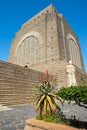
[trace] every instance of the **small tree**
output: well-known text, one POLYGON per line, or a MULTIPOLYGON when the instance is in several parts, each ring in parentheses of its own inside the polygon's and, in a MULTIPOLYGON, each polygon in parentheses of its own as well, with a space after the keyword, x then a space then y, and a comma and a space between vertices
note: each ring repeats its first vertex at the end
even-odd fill
POLYGON ((81 103, 86 104, 87 104, 87 86, 72 86, 68 88, 61 88, 57 93, 57 95, 61 97, 63 100, 66 100, 70 102, 71 101, 75 101, 76 104, 81 105, 81 103))

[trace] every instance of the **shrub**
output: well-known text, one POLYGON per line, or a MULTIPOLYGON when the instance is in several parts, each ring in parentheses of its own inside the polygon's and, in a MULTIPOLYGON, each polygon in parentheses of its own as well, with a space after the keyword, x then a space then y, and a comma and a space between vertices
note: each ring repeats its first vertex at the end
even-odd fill
POLYGON ((75 101, 75 103, 79 105, 80 103, 87 104, 87 86, 72 86, 68 88, 61 88, 57 93, 58 97, 59 95, 65 102, 65 100, 70 101, 75 101))

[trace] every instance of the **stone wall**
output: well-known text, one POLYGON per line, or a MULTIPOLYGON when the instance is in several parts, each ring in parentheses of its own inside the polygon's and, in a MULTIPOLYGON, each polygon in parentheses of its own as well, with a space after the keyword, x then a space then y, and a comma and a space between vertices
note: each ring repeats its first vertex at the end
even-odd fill
POLYGON ((37 84, 38 82, 38 73, 40 73, 31 69, 26 68, 16 65, 2 61, 0 61, 0 104, 6 105, 23 104, 27 103, 32 102, 32 101, 38 93, 37 88, 33 86, 33 84, 37 84))
POLYGON ((75 73, 76 77, 77 85, 82 85, 86 84, 87 86, 87 73, 83 71, 82 71, 78 68, 76 66, 75 73))
POLYGON ((31 64, 29 67, 38 71, 45 72, 45 70, 48 70, 50 75, 53 75, 54 79, 56 79, 57 85, 55 89, 57 90, 61 87, 63 86, 67 86, 68 81, 67 74, 67 64, 66 60, 62 60, 59 62, 58 63, 57 58, 53 59, 49 59, 48 61, 44 61, 44 60, 41 62, 35 64, 31 64))
POLYGON ((0 61, 0 104, 6 105, 10 105, 21 104, 28 103, 32 102, 34 98, 35 98, 38 93, 37 88, 34 86, 32 85, 38 84, 38 73, 43 75, 44 77, 45 67, 48 70, 50 75, 54 75, 53 76, 57 84, 55 87, 56 92, 60 87, 66 85, 67 87, 67 78, 65 66, 67 64, 65 63, 56 64, 55 67, 51 65, 49 66, 45 65, 40 67, 38 72, 38 68, 34 68, 34 66, 32 66, 33 69, 37 69, 35 70, 33 70, 25 67, 21 67, 21 66, 2 61, 0 61))
POLYGON ((38 84, 38 73, 44 76, 44 72, 47 70, 48 70, 50 75, 53 75, 54 79, 54 82, 55 80, 57 84, 55 87, 55 92, 63 86, 68 87, 66 86, 75 85, 81 85, 82 83, 81 78, 83 78, 86 82, 87 80, 87 74, 83 71, 72 65, 67 64, 64 60, 60 62, 55 64, 55 62, 49 63, 48 64, 44 62, 43 65, 39 63, 39 66, 37 65, 34 66, 33 64, 31 67, 33 69, 31 69, 17 65, 2 61, 0 61, 0 104, 7 105, 23 104, 32 102, 35 98, 37 94, 38 96, 38 91, 35 85, 38 84))

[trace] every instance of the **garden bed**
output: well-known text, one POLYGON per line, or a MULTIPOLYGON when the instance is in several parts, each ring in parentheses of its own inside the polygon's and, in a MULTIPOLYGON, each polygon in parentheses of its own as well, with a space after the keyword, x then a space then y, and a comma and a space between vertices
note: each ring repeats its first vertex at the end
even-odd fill
POLYGON ((40 120, 34 119, 36 118, 33 118, 26 120, 26 125, 24 130, 78 130, 80 129, 69 126, 64 125, 55 123, 47 122, 40 120))

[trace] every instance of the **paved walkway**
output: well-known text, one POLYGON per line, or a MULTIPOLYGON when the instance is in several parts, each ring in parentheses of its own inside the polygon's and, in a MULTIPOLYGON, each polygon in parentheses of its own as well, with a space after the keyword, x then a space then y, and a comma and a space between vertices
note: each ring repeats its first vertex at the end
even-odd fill
MULTIPOLYGON (((25 104, 27 105, 12 106, 8 107, 2 106, 0 104, 0 130, 23 130, 25 125, 25 120, 35 116, 36 114, 34 107, 29 104, 25 104)), ((87 108, 79 107, 76 105, 72 105, 72 104, 70 105, 66 103, 65 103, 63 107, 59 104, 63 112, 67 117, 67 118, 71 118, 72 117, 73 119, 73 116, 76 116, 76 119, 83 120, 83 121, 87 121, 87 108)))
POLYGON ((25 122, 25 120, 29 118, 34 117, 36 113, 35 112, 34 107, 30 106, 32 105, 27 104, 26 105, 12 106, 8 107, 10 108, 6 107, 0 106, 0 130, 24 130, 25 122))
POLYGON ((72 119, 70 118, 74 119, 74 118, 81 121, 86 121, 87 123, 87 104, 86 106, 85 104, 86 108, 85 107, 77 106, 79 105, 74 105, 74 102, 69 104, 66 102, 65 102, 63 107, 59 102, 59 105, 64 115, 66 115, 66 118, 72 119))

